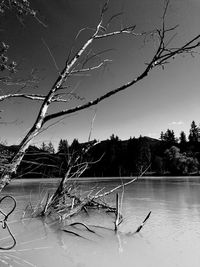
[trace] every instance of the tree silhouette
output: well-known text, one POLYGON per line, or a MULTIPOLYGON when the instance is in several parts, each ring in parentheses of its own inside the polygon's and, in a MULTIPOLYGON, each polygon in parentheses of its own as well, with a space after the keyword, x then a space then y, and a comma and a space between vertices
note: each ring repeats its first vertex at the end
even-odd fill
MULTIPOLYGON (((46 95, 38 94, 31 94, 13 93, 0 96, 0 101, 6 100, 12 97, 18 97, 33 101, 41 101, 41 105, 39 109, 36 117, 32 125, 18 146, 18 150, 12 158, 4 172, 2 173, 0 181, 0 191, 8 184, 16 174, 16 172, 24 156, 26 151, 34 138, 39 134, 46 124, 54 119, 81 111, 93 106, 114 95, 131 87, 132 88, 138 83, 147 77, 151 73, 153 69, 161 67, 162 68, 177 56, 184 54, 193 54, 193 51, 200 46, 200 33, 177 47, 172 43, 177 26, 171 27, 166 27, 166 16, 169 4, 167 0, 161 20, 161 27, 150 32, 145 32, 139 33, 135 31, 136 25, 130 25, 125 27, 121 27, 114 30, 110 26, 114 18, 118 17, 117 13, 108 18, 106 17, 109 6, 109 0, 103 6, 99 17, 99 21, 96 27, 91 29, 91 33, 88 39, 75 51, 73 46, 68 55, 65 59, 63 68, 59 71, 58 75, 51 87, 49 88, 46 95), (101 40, 104 40, 124 35, 127 35, 136 38, 151 38, 154 43, 151 60, 150 58, 147 63, 146 61, 143 69, 135 76, 131 76, 130 80, 124 82, 113 88, 109 88, 107 92, 82 104, 63 109, 63 106, 59 105, 60 102, 67 102, 69 101, 67 93, 63 95, 62 90, 68 88, 69 80, 73 77, 96 70, 108 64, 109 59, 103 59, 100 63, 99 61, 94 65, 88 64, 92 62, 88 60, 88 52, 94 44, 101 40), (49 108, 58 103, 58 111, 49 108), (50 109, 53 113, 49 112, 50 109)), ((9 2, 15 3, 17 1, 14 0, 9 2)), ((169 139, 173 141, 173 135, 169 139)))
POLYGON ((195 121, 192 121, 190 130, 189 137, 188 137, 190 142, 193 143, 194 143, 198 142, 199 138, 199 129, 196 124, 195 121))
POLYGON ((173 130, 167 129, 167 131, 165 133, 161 132, 161 140, 166 142, 169 143, 173 144, 176 143, 176 138, 173 130))
POLYGON ((69 150, 69 145, 67 140, 65 139, 66 140, 61 139, 59 142, 58 147, 58 153, 62 153, 67 154, 69 150))
POLYGON ((180 136, 180 144, 185 144, 187 142, 186 137, 186 135, 184 131, 181 131, 180 136))

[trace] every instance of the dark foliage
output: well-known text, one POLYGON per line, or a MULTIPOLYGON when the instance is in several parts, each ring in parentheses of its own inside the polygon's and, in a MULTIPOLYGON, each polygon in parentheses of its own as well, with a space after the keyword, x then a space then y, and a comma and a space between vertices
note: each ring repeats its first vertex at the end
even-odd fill
MULTIPOLYGON (((189 137, 189 141, 187 141, 185 132, 181 132, 179 140, 175 137, 173 130, 168 129, 165 133, 161 131, 161 140, 159 140, 147 137, 131 138, 128 140, 120 140, 118 136, 112 135, 109 139, 99 142, 95 140, 85 143, 81 143, 75 138, 70 146, 68 141, 61 139, 58 146, 58 150, 56 154, 52 143, 50 141, 48 144, 42 143, 41 147, 30 146, 25 155, 17 173, 17 177, 63 177, 72 166, 75 174, 82 163, 88 162, 88 167, 82 176, 91 177, 114 177, 139 175, 147 169, 146 175, 190 175, 199 174, 200 166, 200 146, 199 129, 193 120, 191 127, 189 137)), ((0 145, 0 171, 3 171, 4 167, 8 164, 18 149, 18 146, 10 146, 0 145)))

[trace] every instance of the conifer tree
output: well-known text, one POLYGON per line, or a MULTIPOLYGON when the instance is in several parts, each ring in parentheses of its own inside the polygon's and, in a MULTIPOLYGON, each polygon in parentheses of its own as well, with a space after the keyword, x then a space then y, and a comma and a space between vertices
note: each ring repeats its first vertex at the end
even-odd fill
POLYGON ((186 135, 184 131, 181 131, 180 136, 180 138, 179 139, 181 144, 185 144, 187 142, 186 137, 186 135))
POLYGON ((65 140, 61 139, 58 146, 58 153, 68 153, 69 145, 68 146, 68 142, 65 138, 65 140))
POLYGON ((192 121, 190 130, 189 137, 188 137, 190 142, 193 143, 198 142, 199 134, 199 129, 196 124, 195 121, 192 121))

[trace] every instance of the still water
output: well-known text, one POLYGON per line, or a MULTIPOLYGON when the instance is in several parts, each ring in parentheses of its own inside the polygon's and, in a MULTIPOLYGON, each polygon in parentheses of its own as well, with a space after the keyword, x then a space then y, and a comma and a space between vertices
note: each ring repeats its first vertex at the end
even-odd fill
MULTIPOLYGON (((75 221, 83 221, 90 225, 91 229, 95 230, 95 234, 80 229, 76 229, 83 238, 61 231, 58 223, 32 218, 21 219, 27 204, 31 202, 33 206, 44 194, 48 190, 53 190, 58 182, 57 180, 16 180, 7 187, 3 194, 10 194, 16 198, 17 202, 17 207, 12 216, 10 216, 8 222, 11 230, 14 234, 18 244, 12 250, 6 251, 0 250, 0 267, 9 266, 65 267, 120 267, 124 266, 149 267, 200 267, 200 178, 161 178, 151 178, 141 179, 137 181, 125 188, 122 209, 124 220, 120 227, 120 231, 117 235, 111 230, 93 226, 104 226, 113 230, 114 225, 112 216, 103 214, 99 212, 92 212, 89 216, 83 213, 82 217, 76 218, 75 221), (152 212, 151 216, 139 234, 131 235, 126 234, 130 232, 134 232, 146 216, 150 210, 152 212)), ((102 181, 88 180, 80 182, 80 190, 86 191, 90 188, 99 188, 104 187, 107 189, 114 187, 121 181, 111 181, 106 179, 102 181)), ((5 231, 0 227, 0 246, 4 246, 9 245, 11 241, 5 231)), ((114 203, 114 197, 109 197, 110 204, 114 203)), ((0 209, 4 206, 8 206, 8 203, 2 203, 0 209)))

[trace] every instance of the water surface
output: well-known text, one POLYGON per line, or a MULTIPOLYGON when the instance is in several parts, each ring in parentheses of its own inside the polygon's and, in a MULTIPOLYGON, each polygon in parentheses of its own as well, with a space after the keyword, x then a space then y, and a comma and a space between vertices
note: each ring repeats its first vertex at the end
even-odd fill
MULTIPOLYGON (((3 193, 13 195, 17 201, 17 208, 12 216, 9 217, 9 225, 17 240, 17 245, 11 251, 4 251, 0 250, 0 267, 8 266, 67 267, 104 267, 120 266, 155 267, 200 267, 200 177, 190 178, 191 177, 182 178, 155 178, 151 178, 141 179, 137 181, 125 188, 122 210, 124 221, 120 228, 120 232, 116 235, 112 230, 99 228, 91 225, 102 226, 113 229, 113 217, 110 215, 106 215, 101 212, 92 212, 89 216, 84 213, 75 219, 75 221, 82 221, 90 225, 91 229, 94 229, 96 234, 90 233, 81 229, 76 230, 83 238, 66 233, 60 230, 60 225, 49 220, 44 221, 40 219, 32 218, 21 220, 25 209, 28 203, 36 204, 40 198, 44 195, 47 190, 51 191, 55 189, 59 180, 16 180, 9 185, 3 193), (134 232, 143 220, 150 210, 153 213, 140 233, 135 235, 126 235, 130 232, 134 232)), ((88 179, 80 183, 80 189, 83 193, 91 188, 99 188, 104 187, 108 189, 113 187, 122 181, 105 179, 103 181, 88 179)), ((5 246, 10 244, 10 240, 4 230, 0 228, 0 246, 5 246)), ((109 200, 110 204, 114 204, 115 198, 110 195, 109 200)), ((1 207, 4 206, 2 202, 1 207)))

